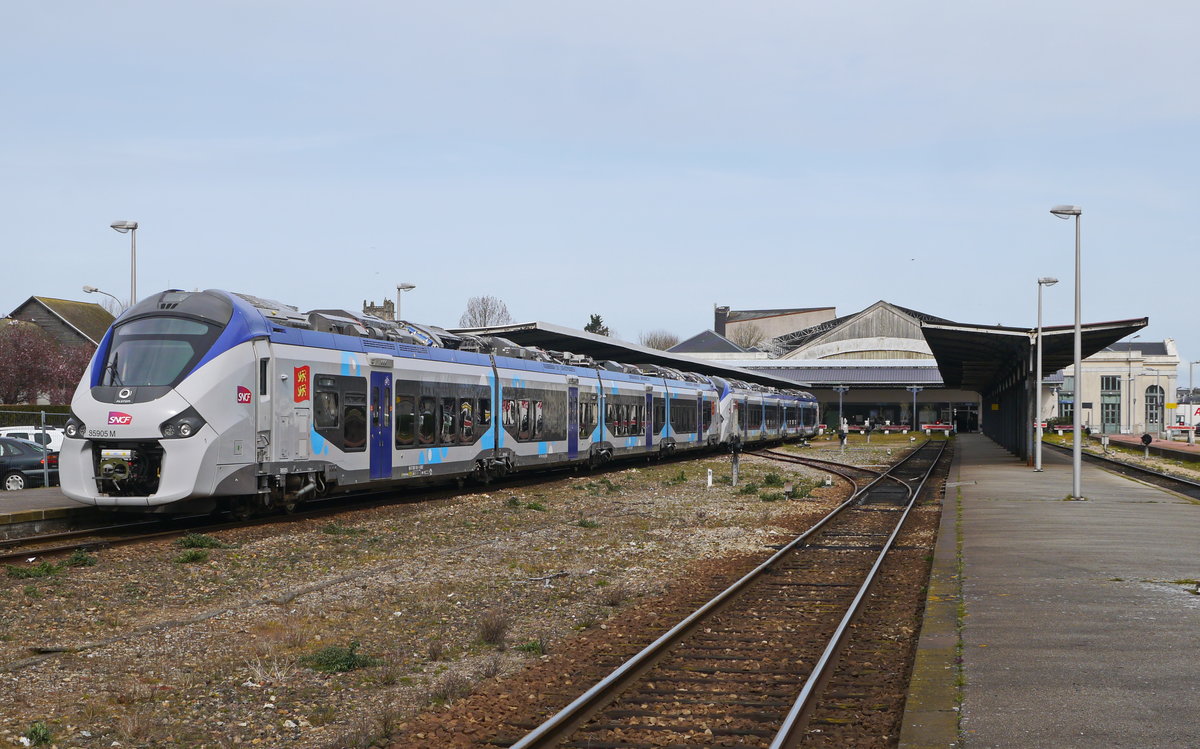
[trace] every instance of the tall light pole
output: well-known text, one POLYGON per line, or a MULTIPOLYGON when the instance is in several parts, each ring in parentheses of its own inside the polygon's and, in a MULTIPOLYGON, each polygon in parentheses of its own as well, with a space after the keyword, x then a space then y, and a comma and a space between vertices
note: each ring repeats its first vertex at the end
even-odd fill
POLYGON ((396 285, 397 293, 397 301, 395 313, 395 320, 398 324, 402 320, 401 313, 401 305, 402 293, 416 288, 414 284, 401 282, 396 285))
POLYGON ((138 225, 137 221, 122 220, 111 222, 111 228, 121 233, 129 233, 131 237, 131 279, 129 308, 132 308, 136 303, 137 296, 136 291, 136 232, 138 225))
POLYGON ((905 389, 913 393, 913 402, 911 418, 912 422, 912 431, 916 432, 919 427, 917 415, 917 393, 923 390, 922 386, 909 386, 905 389))
POLYGON ((118 315, 126 309, 125 305, 115 296, 96 287, 89 285, 83 285, 82 290, 86 293, 99 293, 109 297, 115 302, 118 307, 118 315))
POLYGON ((1082 383, 1081 360, 1082 345, 1081 326, 1081 255, 1080 226, 1081 208, 1077 206, 1061 205, 1051 209, 1052 214, 1065 220, 1073 216, 1075 220, 1075 274, 1074 369, 1075 381, 1073 411, 1073 439, 1072 462, 1073 466, 1072 485, 1072 499, 1083 500, 1081 488, 1081 404, 1082 383))
POLYGON ((1052 277, 1043 277, 1038 279, 1037 345, 1036 350, 1035 392, 1035 472, 1042 472, 1042 441, 1043 437, 1041 393, 1042 389, 1042 287, 1055 285, 1059 280, 1052 277))
POLYGON ((1189 361, 1189 377, 1188 400, 1189 404, 1193 402, 1192 398, 1194 393, 1193 367, 1195 363, 1200 363, 1200 361, 1189 361))

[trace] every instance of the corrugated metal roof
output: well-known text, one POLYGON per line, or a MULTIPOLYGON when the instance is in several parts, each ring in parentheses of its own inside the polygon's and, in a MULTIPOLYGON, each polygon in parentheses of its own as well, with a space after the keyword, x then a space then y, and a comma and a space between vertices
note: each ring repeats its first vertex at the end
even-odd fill
POLYGON ((931 366, 893 363, 892 359, 885 363, 881 360, 857 362, 849 365, 788 360, 737 361, 735 365, 741 368, 772 373, 779 377, 808 383, 813 387, 838 384, 905 385, 941 386, 943 382, 939 371, 931 360, 931 366))

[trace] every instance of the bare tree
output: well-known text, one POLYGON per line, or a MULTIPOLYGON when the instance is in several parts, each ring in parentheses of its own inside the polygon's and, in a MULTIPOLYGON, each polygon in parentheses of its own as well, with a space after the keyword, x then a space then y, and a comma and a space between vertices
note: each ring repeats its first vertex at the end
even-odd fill
POLYGON ((762 343, 766 337, 765 333, 758 325, 751 323, 739 325, 728 332, 727 338, 736 345, 744 349, 748 349, 757 346, 762 343))
POLYGON ((512 318, 504 302, 498 298, 491 296, 477 296, 469 299, 466 310, 459 319, 459 326, 464 328, 483 327, 512 323, 512 318))
MULTIPOLYGON (((32 403, 56 383, 57 367, 61 356, 60 347, 55 340, 37 325, 25 322, 15 321, 0 327, 0 403, 32 403)), ((74 375, 71 390, 78 383, 82 370, 74 375)))
POLYGON ((639 337, 639 343, 645 347, 661 350, 666 350, 674 346, 679 343, 679 337, 673 333, 661 329, 657 329, 642 333, 639 337))

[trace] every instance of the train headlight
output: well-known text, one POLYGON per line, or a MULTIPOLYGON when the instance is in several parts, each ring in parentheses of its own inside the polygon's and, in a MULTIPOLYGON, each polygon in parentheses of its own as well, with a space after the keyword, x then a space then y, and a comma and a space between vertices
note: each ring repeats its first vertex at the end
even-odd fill
POLYGON ((68 420, 64 428, 64 433, 66 437, 73 439, 78 438, 82 439, 86 431, 86 428, 83 422, 73 415, 71 415, 68 420))
POLYGON ((187 438, 193 436, 206 422, 193 408, 189 408, 179 414, 164 422, 160 426, 160 432, 165 439, 187 438))

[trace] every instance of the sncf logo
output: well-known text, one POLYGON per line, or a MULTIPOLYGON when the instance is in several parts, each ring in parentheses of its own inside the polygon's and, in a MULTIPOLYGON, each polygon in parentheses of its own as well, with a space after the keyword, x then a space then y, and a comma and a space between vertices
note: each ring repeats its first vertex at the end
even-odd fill
POLYGON ((132 423, 132 415, 122 412, 110 411, 108 415, 108 425, 128 425, 132 423))

